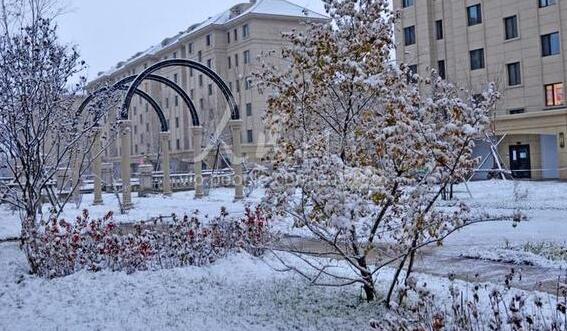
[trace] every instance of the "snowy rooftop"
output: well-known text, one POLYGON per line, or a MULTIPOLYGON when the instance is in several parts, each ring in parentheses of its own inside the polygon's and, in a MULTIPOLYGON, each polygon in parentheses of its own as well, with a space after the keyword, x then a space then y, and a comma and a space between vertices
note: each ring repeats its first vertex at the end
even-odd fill
POLYGON ((303 17, 317 19, 326 19, 327 17, 323 15, 295 4, 286 0, 252 0, 248 3, 243 3, 236 5, 231 8, 200 23, 192 25, 186 30, 180 32, 176 35, 165 39, 159 44, 152 46, 145 50, 137 53, 127 60, 120 62, 108 71, 98 75, 99 77, 110 75, 128 64, 145 57, 154 55, 163 50, 178 42, 182 39, 195 33, 211 25, 223 25, 249 14, 270 15, 298 17, 303 17))

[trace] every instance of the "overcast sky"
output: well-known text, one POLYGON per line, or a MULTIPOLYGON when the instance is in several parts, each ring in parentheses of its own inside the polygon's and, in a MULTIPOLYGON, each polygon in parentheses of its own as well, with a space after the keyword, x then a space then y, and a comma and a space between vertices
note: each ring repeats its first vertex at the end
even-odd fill
MULTIPOLYGON (((225 10, 234 5, 248 0, 69 0, 72 9, 58 19, 60 37, 64 41, 78 46, 82 56, 89 66, 88 75, 89 80, 95 78, 98 71, 105 71, 120 61, 124 60, 172 35, 225 10)), ((295 3, 321 13, 325 12, 321 0, 290 0, 295 3)))

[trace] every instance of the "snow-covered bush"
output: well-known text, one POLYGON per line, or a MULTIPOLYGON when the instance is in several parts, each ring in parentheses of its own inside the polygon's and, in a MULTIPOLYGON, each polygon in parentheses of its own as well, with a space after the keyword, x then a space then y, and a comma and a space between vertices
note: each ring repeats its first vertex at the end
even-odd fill
POLYGON ((220 215, 210 219, 201 216, 197 213, 179 218, 173 215, 173 222, 166 222, 162 219, 125 226, 120 226, 113 222, 112 212, 101 219, 92 219, 86 210, 73 222, 53 218, 28 238, 26 243, 34 248, 34 259, 37 263, 39 275, 48 278, 65 276, 81 270, 97 271, 106 270, 132 272, 143 270, 180 267, 189 265, 200 266, 211 263, 233 251, 244 250, 254 255, 262 255, 264 245, 269 241, 268 220, 260 209, 247 208, 244 216, 240 218, 230 218, 225 210, 221 210, 220 215))
MULTIPOLYGON (((289 42, 282 55, 289 65, 288 70, 277 70, 266 61, 256 78, 261 81, 260 88, 268 93, 267 125, 277 139, 272 157, 274 168, 264 201, 265 207, 279 217, 292 219, 297 227, 306 228, 318 239, 327 245, 328 251, 341 257, 358 273, 357 277, 347 278, 336 275, 334 286, 358 284, 363 287, 367 301, 376 298, 375 277, 383 267, 395 266, 397 270, 386 299, 387 304, 405 266, 411 271, 417 249, 429 244, 440 244, 447 236, 461 228, 477 222, 495 220, 489 215, 473 215, 468 207, 462 204, 451 210, 436 208, 437 201, 449 185, 463 181, 474 169, 478 162, 471 156, 475 139, 484 135, 489 129, 489 113, 499 96, 493 83, 481 91, 469 92, 458 89, 435 75, 419 78, 405 65, 398 67, 390 58, 394 48, 393 27, 396 16, 390 9, 390 0, 324 0, 330 22, 313 24, 305 33, 293 32, 284 35, 289 42), (395 247, 392 256, 379 256, 374 267, 368 256, 375 256, 380 245, 395 247)), ((315 284, 323 285, 320 275, 333 276, 332 268, 322 267, 299 273, 315 284)))
POLYGON ((563 279, 558 281, 556 294, 543 299, 540 295, 527 296, 525 292, 511 290, 511 283, 514 278, 519 278, 519 274, 512 269, 505 281, 505 286, 494 286, 475 284, 466 289, 455 283, 450 285, 447 293, 439 293, 429 289, 426 283, 420 284, 412 277, 399 292, 399 297, 411 297, 405 304, 401 305, 390 311, 385 318, 371 322, 372 329, 379 331, 451 331, 465 330, 476 331, 487 330, 502 331, 507 330, 514 331, 527 330, 550 331, 567 331, 567 286, 563 283, 563 279), (450 298, 446 305, 443 299, 445 294, 450 298))

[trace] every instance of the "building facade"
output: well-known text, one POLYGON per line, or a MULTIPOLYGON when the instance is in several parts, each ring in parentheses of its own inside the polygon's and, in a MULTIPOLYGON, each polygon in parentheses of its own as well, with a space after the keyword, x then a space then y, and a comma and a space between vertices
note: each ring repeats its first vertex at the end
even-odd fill
MULTIPOLYGON (((283 44, 282 33, 306 28, 306 21, 326 20, 325 16, 303 8, 285 0, 252 0, 232 7, 224 12, 192 26, 173 37, 164 39, 161 43, 135 55, 127 61, 121 62, 108 72, 99 74, 98 78, 89 83, 89 90, 115 82, 125 77, 138 74, 153 64, 163 60, 179 58, 194 60, 206 65, 220 75, 232 91, 238 104, 243 122, 242 147, 243 156, 253 162, 262 159, 271 144, 263 124, 267 95, 262 95, 254 85, 251 73, 259 68, 259 57, 268 53, 272 53, 268 61, 277 65, 285 65, 280 57, 283 44)), ((163 69, 156 73, 173 81, 182 87, 195 104, 201 124, 205 130, 203 139, 204 145, 212 144, 212 136, 221 136, 225 145, 230 145, 227 123, 230 118, 230 112, 225 98, 218 87, 208 78, 196 70, 175 67, 163 69)), ((157 101, 165 114, 171 135, 170 144, 172 171, 186 171, 193 162, 193 149, 190 129, 192 125, 189 109, 174 91, 154 81, 145 81, 140 88, 157 101)), ((157 116, 148 103, 136 95, 129 109, 129 118, 132 122, 132 145, 131 149, 134 171, 137 164, 149 159, 155 161, 159 158, 159 141, 160 123, 157 116)), ((121 151, 118 141, 105 151, 105 162, 118 162, 121 151)))
MULTIPOLYGON (((501 141, 497 148, 506 169, 510 169, 515 177, 538 179, 567 179, 567 148, 564 143, 567 132, 567 106, 565 102, 565 86, 567 79, 567 1, 563 0, 393 0, 395 9, 400 11, 401 18, 396 27, 397 61, 409 65, 421 75, 429 75, 432 69, 437 70, 438 74, 457 85, 479 93, 488 82, 495 82, 503 97, 493 115, 496 139, 501 141)), ((479 156, 489 155, 490 147, 480 143, 477 150, 479 156)), ((492 161, 484 166, 493 167, 492 161)))

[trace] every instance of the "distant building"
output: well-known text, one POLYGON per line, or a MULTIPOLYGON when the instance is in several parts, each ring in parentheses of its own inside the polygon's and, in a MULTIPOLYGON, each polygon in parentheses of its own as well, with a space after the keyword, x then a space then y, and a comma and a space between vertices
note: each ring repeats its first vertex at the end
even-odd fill
MULTIPOLYGON (((274 49, 279 56, 283 43, 282 32, 305 29, 305 21, 326 20, 325 16, 306 9, 285 0, 253 0, 235 6, 201 23, 193 25, 175 36, 164 39, 161 43, 135 55, 89 83, 90 90, 109 82, 115 82, 127 76, 138 74, 153 64, 166 59, 181 58, 199 61, 219 73, 231 89, 239 105, 243 126, 243 153, 248 159, 257 160, 263 157, 269 145, 262 119, 266 108, 266 95, 261 95, 252 85, 251 72, 258 67, 257 57, 274 49)), ((174 171, 186 171, 192 162, 191 120, 187 107, 174 91, 155 82, 145 81, 141 88, 159 102, 168 121, 171 133, 170 148, 172 155, 172 167, 174 171)), ((226 101, 217 87, 205 76, 196 71, 183 68, 163 69, 156 74, 166 77, 180 85, 193 100, 207 135, 214 132, 224 116, 229 115, 226 101)), ((132 154, 135 161, 147 156, 155 160, 158 154, 160 125, 157 117, 146 102, 136 96, 129 110, 132 123, 132 154)), ((103 155, 106 161, 118 162, 119 141, 103 155)))
MULTIPOLYGON (((498 149, 506 168, 514 171, 514 177, 541 179, 567 179, 567 148, 564 143, 567 130, 567 108, 565 102, 565 84, 567 80, 567 26, 567 2, 559 0, 474 0, 458 1, 436 0, 394 0, 394 8, 401 11, 401 19, 396 29, 397 51, 397 60, 407 64, 421 75, 427 75, 431 69, 436 69, 440 75, 462 87, 470 88, 478 93, 483 85, 490 81, 496 82, 504 97, 494 114, 494 125, 499 138, 504 137, 498 149)), ((478 146, 479 155, 489 154, 488 146, 478 146)))

